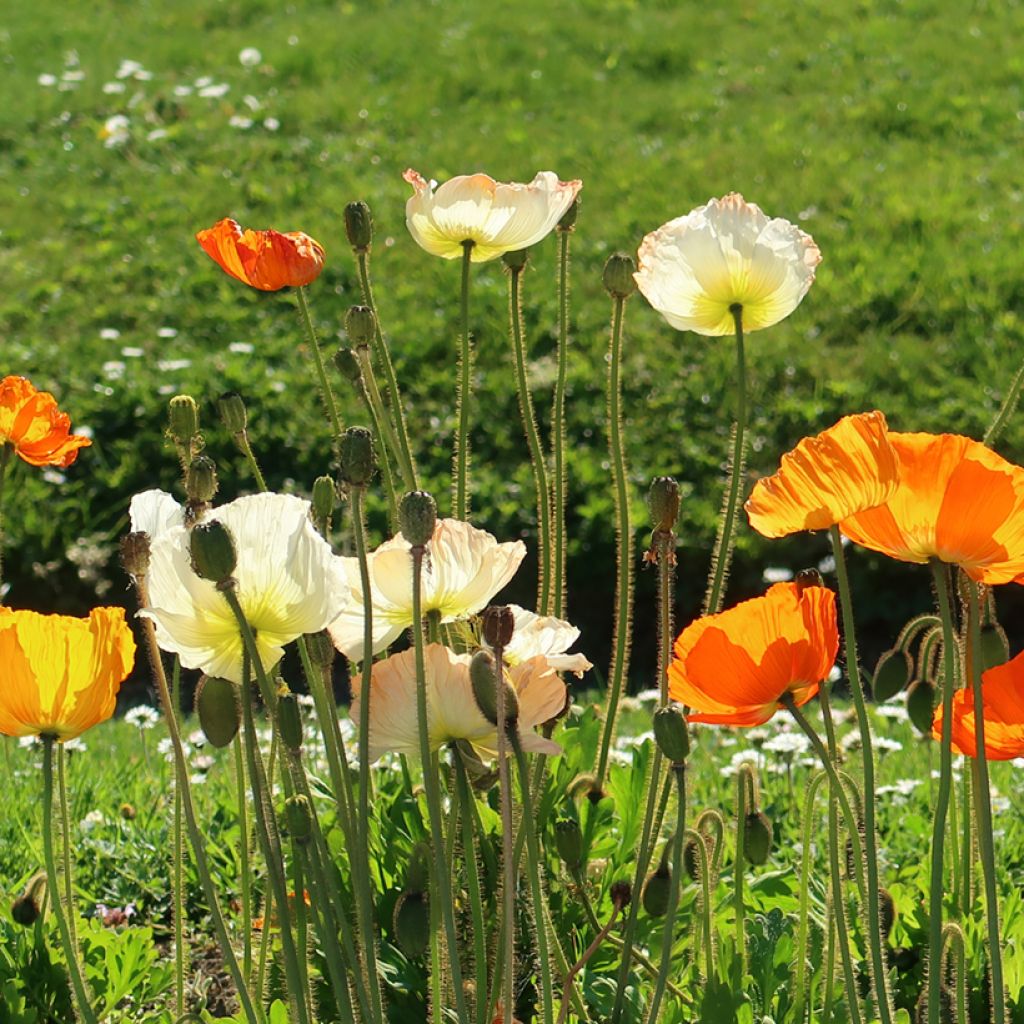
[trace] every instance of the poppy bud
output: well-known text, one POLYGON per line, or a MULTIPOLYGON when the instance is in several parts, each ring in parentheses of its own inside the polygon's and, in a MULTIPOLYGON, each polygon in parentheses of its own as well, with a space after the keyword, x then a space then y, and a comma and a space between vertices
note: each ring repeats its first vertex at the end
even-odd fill
POLYGON ((570 232, 574 230, 577 220, 578 214, 579 200, 577 196, 573 201, 558 223, 557 230, 561 231, 570 232))
POLYGON ((799 571, 796 575, 795 580, 799 594, 809 587, 824 587, 824 582, 821 574, 817 569, 811 568, 807 568, 799 571))
POLYGON ((329 476, 324 475, 317 478, 314 482, 312 490, 312 505, 313 517, 318 527, 322 527, 321 532, 326 532, 330 522, 336 503, 336 489, 333 479, 329 476))
POLYGON ((747 812, 744 824, 744 851, 748 860, 752 865, 761 866, 767 863, 771 852, 773 837, 772 821, 762 812, 758 811, 747 812))
POLYGON ((215 495, 218 488, 216 466, 212 459, 204 455, 197 455, 191 461, 187 469, 185 477, 185 490, 190 503, 209 503, 215 495))
MULTIPOLYGON (((683 852, 683 862, 685 871, 693 881, 698 881, 700 877, 700 864, 698 853, 697 840, 691 836, 685 840, 683 852)), ((708 837, 702 834, 706 851, 707 853, 708 837)))
POLYGON ((372 435, 370 431, 363 427, 354 426, 347 429, 341 437, 339 448, 340 476, 341 480, 351 486, 363 486, 368 483, 373 474, 375 466, 372 435))
POLYGON ((295 794, 285 799, 285 822, 288 834, 298 843, 303 844, 309 841, 312 833, 312 811, 308 798, 303 794, 295 794))
POLYGON ((627 299, 636 289, 636 283, 633 276, 636 269, 635 262, 630 255, 623 253, 616 253, 608 258, 603 271, 603 284, 609 295, 617 299, 627 299))
POLYGON ((236 391, 227 391, 217 399, 217 408, 223 424, 228 431, 234 435, 244 434, 247 428, 247 410, 242 398, 236 391))
POLYGON ((307 650, 311 660, 314 664, 323 669, 330 668, 334 663, 336 652, 329 636, 325 630, 317 633, 305 635, 307 650))
POLYGON ((591 774, 579 774, 573 778, 566 788, 567 794, 574 799, 578 799, 581 794, 585 795, 592 804, 596 804, 607 795, 598 787, 596 776, 591 774))
POLYGON ((980 657, 983 672, 1004 663, 1009 659, 1009 648, 1005 632, 997 623, 992 623, 982 628, 980 632, 980 657))
POLYGON ((530 254, 528 248, 523 250, 511 251, 505 252, 502 256, 502 261, 507 268, 512 271, 522 271, 528 263, 530 254))
POLYGON ((482 617, 482 632, 485 642, 492 647, 507 647, 511 641, 514 629, 514 615, 511 608, 507 606, 490 606, 484 610, 482 617))
POLYGON ((197 403, 190 395, 179 395, 172 398, 169 403, 169 423, 168 432, 175 443, 188 449, 193 439, 199 434, 199 415, 197 403))
POLYGON ((664 476, 653 479, 648 495, 647 501, 654 530, 662 532, 674 532, 680 506, 679 485, 672 477, 664 476))
POLYGON ((647 914, 653 917, 661 917, 667 912, 671 886, 671 871, 663 861, 656 870, 648 876, 645 882, 642 894, 642 904, 647 914))
POLYGON ((432 496, 426 491, 413 491, 405 494, 401 500, 399 508, 399 523, 403 537, 413 547, 424 547, 432 538, 437 518, 436 504, 432 496))
MULTIPOLYGON (((470 662, 470 677, 474 699, 482 715, 493 725, 498 724, 497 697, 497 664, 492 654, 485 650, 478 650, 470 662)), ((507 727, 512 727, 519 715, 518 697, 515 690, 508 682, 503 680, 505 691, 505 715, 507 727)))
POLYGON ((430 939, 430 919, 427 893, 418 890, 403 892, 396 903, 393 918, 393 927, 397 944, 404 954, 411 959, 418 958, 424 954, 428 947, 430 939))
POLYGON ((373 225, 371 212, 369 206, 362 200, 349 202, 344 209, 344 220, 347 237, 352 249, 358 253, 364 253, 368 251, 371 245, 373 233, 373 225))
POLYGON ((144 532, 133 532, 125 536, 120 543, 120 558, 123 567, 128 574, 135 578, 145 577, 148 573, 150 557, 150 539, 148 534, 144 532))
POLYGON ((563 818, 556 820, 554 828, 556 849, 560 857, 570 871, 577 871, 583 864, 583 838, 579 823, 574 818, 563 818))
POLYGON ((912 665, 910 658, 904 651, 893 649, 883 654, 877 663, 872 683, 873 695, 876 701, 883 702, 890 699, 905 688, 910 680, 912 665))
POLYGON ((203 676, 200 680, 196 691, 195 706, 202 730, 207 739, 213 747, 222 748, 228 746, 237 734, 240 726, 240 710, 237 687, 227 679, 211 676, 203 676))
POLYGON ((46 872, 40 871, 31 877, 22 893, 13 901, 11 908, 11 915, 15 923, 28 927, 35 923, 45 907, 48 894, 46 872))
POLYGON ((289 750, 296 752, 301 749, 303 741, 303 727, 300 708, 295 693, 288 692, 279 695, 277 703, 278 723, 281 738, 289 750))
POLYGON ((119 814, 122 819, 126 821, 133 821, 137 816, 137 812, 135 807, 131 803, 125 802, 120 805, 119 810, 119 814))
POLYGON ((410 891, 428 890, 431 853, 429 844, 424 841, 420 841, 413 846, 411 852, 406 874, 406 889, 410 891))
POLYGON ((907 691, 906 705, 908 714, 912 723, 923 735, 931 736, 936 694, 936 688, 929 680, 921 679, 913 683, 907 691))
POLYGON ((376 317, 373 310, 369 306, 355 305, 348 310, 345 320, 345 331, 355 347, 367 346, 373 339, 376 331, 376 317))
POLYGON ((333 358, 335 366, 344 377, 354 384, 360 382, 362 378, 362 370, 355 352, 348 348, 339 348, 333 358))
POLYGON ((189 536, 192 570, 201 578, 220 584, 229 579, 237 564, 233 540, 227 528, 216 519, 194 526, 189 536))
POLYGON ((883 941, 887 941, 895 921, 895 903, 892 894, 886 889, 880 887, 878 891, 880 918, 879 925, 883 941))
POLYGON ((656 710, 653 716, 653 730, 656 741, 663 755, 674 764, 684 763, 689 753, 689 739, 686 719, 679 705, 672 704, 656 710))
POLYGON ((629 905, 632 898, 632 889, 630 883, 624 879, 613 883, 610 888, 609 893, 612 903, 621 909, 629 905))

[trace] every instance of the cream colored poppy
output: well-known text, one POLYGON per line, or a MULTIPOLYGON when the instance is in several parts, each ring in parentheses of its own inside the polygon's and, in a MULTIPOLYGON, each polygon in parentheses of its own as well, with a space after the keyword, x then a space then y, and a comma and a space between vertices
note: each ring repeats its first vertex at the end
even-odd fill
MULTIPOLYGON (((451 622, 477 613, 511 580, 527 551, 522 541, 499 543, 493 535, 459 520, 441 519, 437 523, 424 560, 421 582, 423 614, 438 612, 441 622, 451 622)), ((388 646, 413 624, 412 603, 412 564, 409 544, 400 533, 376 549, 368 558, 371 588, 374 655, 388 646)), ((342 562, 348 578, 350 598, 341 614, 328 628, 336 647, 352 661, 362 661, 364 637, 363 591, 357 558, 343 558, 342 562)))
POLYGON ((770 326, 787 317, 800 303, 813 282, 822 255, 811 237, 783 218, 768 218, 757 205, 748 203, 737 193, 730 193, 669 222, 646 236, 639 250, 639 269, 634 276, 640 291, 672 327, 710 336, 728 335, 734 331, 733 305, 741 306, 744 331, 750 332, 770 326))
MULTIPOLYGON (((455 740, 467 740, 486 757, 497 750, 497 731, 482 715, 473 696, 469 670, 471 656, 455 654, 440 643, 425 646, 424 655, 429 745, 432 752, 455 740)), ((388 751, 418 757, 420 753, 417 711, 415 652, 411 649, 373 664, 370 683, 369 734, 369 757, 373 762, 388 751)), ((535 733, 534 728, 556 716, 565 706, 566 687, 543 657, 537 657, 521 664, 509 678, 517 693, 519 704, 518 732, 524 750, 549 754, 561 753, 559 745, 535 733)), ((363 683, 360 674, 352 678, 353 699, 350 714, 353 721, 359 720, 363 683)))
POLYGON ((568 654, 568 650, 579 638, 580 630, 566 621, 550 616, 542 616, 516 605, 510 605, 514 620, 514 628, 511 642, 503 651, 503 659, 506 665, 513 668, 536 657, 544 657, 551 668, 561 672, 570 672, 579 677, 594 666, 582 653, 568 654))
POLYGON ((129 514, 132 532, 145 532, 149 537, 151 542, 170 528, 184 525, 184 510, 182 505, 170 494, 161 490, 153 489, 134 495, 130 501, 129 514))
MULTIPOLYGON (((324 629, 340 613, 349 597, 344 567, 312 526, 308 502, 294 496, 264 493, 240 498, 210 512, 206 519, 221 521, 233 538, 237 559, 235 575, 239 602, 254 631, 262 665, 269 670, 282 658, 284 646, 303 635, 324 629)), ((184 667, 202 669, 206 674, 241 683, 243 675, 242 643, 237 623, 224 597, 213 582, 198 578, 191 566, 189 532, 182 524, 165 527, 152 542, 148 581, 150 605, 140 613, 154 621, 159 645, 165 650, 178 654, 184 667)), ((153 502, 168 509, 166 502, 153 502)))
POLYGON ((553 171, 540 171, 530 184, 500 183, 483 173, 457 176, 437 187, 411 168, 402 176, 415 190, 406 207, 406 223, 415 241, 429 253, 449 259, 462 258, 464 242, 472 242, 471 260, 476 263, 492 260, 509 251, 518 251, 532 246, 551 232, 568 209, 582 186, 579 180, 561 182, 553 171))

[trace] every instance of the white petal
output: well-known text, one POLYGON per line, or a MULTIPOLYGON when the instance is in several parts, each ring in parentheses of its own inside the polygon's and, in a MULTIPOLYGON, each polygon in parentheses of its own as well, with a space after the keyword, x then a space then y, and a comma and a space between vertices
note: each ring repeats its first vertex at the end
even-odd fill
POLYGON ((149 490, 133 496, 130 502, 129 514, 132 532, 143 532, 149 535, 152 542, 165 530, 171 527, 184 525, 184 512, 182 506, 169 494, 161 490, 149 490))

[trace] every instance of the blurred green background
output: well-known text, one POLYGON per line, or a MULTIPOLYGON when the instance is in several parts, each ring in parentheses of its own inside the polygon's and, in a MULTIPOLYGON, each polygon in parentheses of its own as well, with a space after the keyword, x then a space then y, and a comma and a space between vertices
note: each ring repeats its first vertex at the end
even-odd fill
MULTIPOLYGON (((96 441, 64 475, 18 467, 6 500, 8 604, 81 613, 92 603, 130 600, 114 554, 131 494, 151 486, 176 487, 176 463, 162 436, 169 396, 188 391, 204 405, 208 451, 220 464, 224 500, 252 486, 215 414, 212 400, 231 387, 247 397, 256 449, 272 487, 305 492, 332 460, 291 295, 257 293, 226 277, 201 252, 192 235, 227 214, 250 226, 306 230, 326 246, 329 264, 310 296, 327 355, 342 340, 341 321, 359 293, 340 215, 347 200, 366 198, 375 214, 374 276, 378 302, 405 393, 421 468, 446 509, 457 331, 458 267, 421 252, 404 229, 407 165, 437 179, 482 169, 502 180, 529 180, 539 168, 584 179, 579 225, 573 240, 573 341, 569 406, 571 507, 570 617, 585 629, 582 646, 602 669, 610 635, 615 540, 602 409, 609 303, 600 286, 601 265, 612 250, 634 251, 647 231, 730 189, 812 233, 825 256, 815 286, 791 318, 749 340, 752 404, 750 479, 773 470, 782 451, 848 412, 881 407, 895 429, 983 433, 1022 357, 1021 144, 1024 133, 1024 13, 1019 3, 883 2, 562 3, 236 3, 193 0, 70 5, 41 0, 0 13, 0 50, 7 101, 0 106, 0 275, 0 374, 23 374, 50 391, 96 441)), ((625 378, 629 452, 640 551, 647 524, 642 498, 652 475, 673 474, 684 484, 677 611, 680 623, 698 614, 721 493, 731 413, 732 344, 672 331, 638 296, 628 306, 625 378)), ((478 344, 473 518, 503 539, 535 535, 532 487, 514 394, 505 279, 497 263, 475 274, 472 316, 478 344)), ((859 552, 851 562, 867 660, 889 643, 905 617, 929 604, 927 572, 859 552)), ((536 246, 525 295, 535 399, 546 430, 554 365, 555 241, 536 246)), ((759 591, 765 566, 800 569, 827 554, 823 536, 767 543, 742 524, 729 602, 759 591)), ((653 670, 653 578, 640 572, 633 681, 646 686, 653 670)), ((1013 418, 998 447, 1009 459, 1024 460, 1022 418, 1013 418)), ((999 595, 1005 623, 1024 628, 1024 605, 1015 587, 999 595)), ((527 566, 510 595, 530 604, 534 585, 527 566)), ((350 423, 363 418, 340 378, 338 395, 350 423)), ((371 519, 378 538, 385 523, 378 504, 371 519)))

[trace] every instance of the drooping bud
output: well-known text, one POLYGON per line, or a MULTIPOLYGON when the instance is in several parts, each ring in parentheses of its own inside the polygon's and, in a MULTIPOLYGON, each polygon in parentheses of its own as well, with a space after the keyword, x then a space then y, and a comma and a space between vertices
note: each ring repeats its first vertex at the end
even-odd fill
POLYGON ((613 883, 610 888, 609 893, 612 903, 621 909, 629 905, 632 898, 632 888, 630 883, 625 880, 620 880, 613 883))
POLYGON ((169 403, 168 416, 168 432, 171 438, 179 448, 187 450, 191 448, 193 440, 199 435, 199 413, 197 403, 190 395, 179 395, 172 398, 169 403))
POLYGON ((506 268, 512 271, 522 271, 526 266, 529 261, 530 255, 529 249, 513 251, 505 252, 502 256, 502 261, 506 268))
POLYGON ((482 614, 482 633, 484 641, 493 648, 505 648, 511 642, 514 630, 514 614, 510 606, 489 606, 482 614))
POLYGON ((631 255, 623 253, 615 253, 608 258, 603 271, 603 283, 606 290, 614 299, 627 299, 636 289, 636 283, 633 276, 636 269, 635 263, 631 255))
POLYGON ((879 702, 887 701, 903 690, 910 681, 913 666, 911 660, 905 651, 894 649, 886 652, 880 657, 875 670, 872 685, 874 699, 879 702))
POLYGON ((148 534, 144 532, 133 532, 125 536, 120 543, 120 558, 122 566, 129 575, 136 579, 144 578, 148 574, 150 559, 150 539, 148 534))
POLYGON ((344 218, 346 233, 351 247, 358 253, 368 252, 372 243, 373 227, 372 215, 369 206, 363 201, 359 200, 347 203, 344 209, 344 218))
POLYGON ((555 821, 555 843, 557 851, 560 857, 570 871, 575 871, 581 868, 583 863, 583 837, 579 822, 572 818, 562 818, 555 821))
POLYGON ((241 712, 237 687, 230 681, 219 677, 203 676, 200 680, 196 691, 195 706, 202 730, 207 739, 213 747, 222 748, 228 746, 237 734, 240 726, 241 712))
POLYGON ((348 485, 358 487, 365 486, 372 477, 375 467, 375 463, 372 433, 364 427, 354 426, 348 428, 342 436, 339 445, 340 478, 348 485))
POLYGON ((245 404, 239 393, 235 391, 227 391, 217 399, 217 406, 220 417, 225 427, 231 434, 236 435, 244 434, 247 429, 247 412, 245 404))
MULTIPOLYGON (((685 871, 693 881, 698 881, 700 877, 700 865, 698 849, 698 841, 691 836, 684 841, 683 856, 683 862, 685 871)), ((708 837, 702 834, 706 854, 708 837)))
MULTIPOLYGON (((474 699, 482 715, 493 725, 498 725, 497 694, 497 664, 493 656, 489 651, 481 649, 473 655, 470 665, 470 677, 474 699)), ((515 690, 507 681, 503 680, 505 691, 505 712, 506 726, 513 729, 519 713, 518 697, 515 690)))
POLYGON ((398 946, 409 959, 420 958, 427 950, 430 940, 430 919, 428 897, 424 891, 415 890, 403 892, 395 904, 393 919, 393 928, 398 946))
POLYGON ((684 763, 689 753, 689 739, 686 719, 679 705, 671 704, 656 710, 653 716, 653 729, 656 741, 662 753, 670 762, 677 764, 684 763))
POLYGON ((653 917, 662 917, 667 912, 670 895, 671 883, 671 870, 663 860, 657 869, 646 878, 642 893, 642 904, 647 914, 653 917))
POLYGON ((192 569, 200 578, 220 583, 229 579, 235 568, 237 563, 233 540, 227 528, 216 519, 196 525, 189 534, 192 569))
POLYGON ((303 726, 300 707, 296 695, 290 691, 278 696, 277 706, 279 730, 281 738, 289 750, 296 752, 301 749, 303 741, 303 726))
POLYGON ((908 714, 911 722, 923 735, 931 736, 936 694, 936 688, 929 680, 919 679, 911 685, 907 691, 906 704, 908 714))
POLYGON ((1005 631, 996 623, 991 623, 981 628, 980 634, 980 656, 982 671, 986 671, 992 668, 1005 663, 1009 658, 1009 646, 1005 631))
POLYGON ((895 904, 893 896, 887 889, 879 888, 878 892, 880 917, 879 924, 883 942, 887 941, 895 921, 895 904))
POLYGON ((342 376, 358 387, 362 384, 362 370, 356 353, 350 348, 341 347, 334 353, 333 360, 334 364, 342 376))
POLYGON ((576 197, 558 223, 557 230, 566 232, 570 232, 574 230, 578 217, 579 198, 576 197))
POLYGON ((207 504, 213 500, 218 488, 218 483, 215 463, 209 457, 199 454, 192 459, 185 474, 185 489, 189 502, 193 504, 207 504))
POLYGON ((15 923, 27 927, 35 923, 47 905, 48 896, 47 877, 45 871, 39 871, 30 878, 25 888, 12 904, 11 909, 11 915, 15 923))
POLYGON ((325 630, 314 634, 306 634, 304 638, 310 658, 313 664, 323 669, 328 669, 333 665, 336 655, 336 651, 329 635, 325 630))
POLYGON ((373 310, 369 306, 355 305, 348 310, 345 320, 345 329, 348 336, 354 346, 359 347, 369 345, 376 335, 376 317, 373 310))
POLYGON ((810 587, 824 587, 824 582, 821 573, 815 568, 802 569, 796 574, 795 579, 798 593, 802 593, 806 589, 810 587))
POLYGON ((290 837, 300 844, 308 842, 312 834, 312 810, 308 798, 303 794, 294 794, 285 800, 285 822, 287 831, 290 837))
POLYGON ((333 479, 329 476, 324 475, 317 478, 314 482, 312 490, 312 510, 314 522, 321 533, 326 533, 329 528, 336 502, 336 488, 333 479))
POLYGON ((437 518, 436 504, 432 496, 426 491, 413 491, 407 493, 402 497, 399 508, 399 521, 401 532, 405 540, 413 547, 425 546, 432 538, 437 518))
POLYGON ((752 811, 747 813, 744 824, 744 851, 750 863, 755 866, 761 866, 767 863, 771 852, 773 840, 773 830, 771 821, 762 811, 752 811))
POLYGON ((131 803, 125 802, 119 806, 119 814, 122 819, 126 821, 133 821, 137 816, 137 812, 135 807, 131 803))
POLYGON ((674 478, 666 476, 654 478, 648 493, 647 502, 651 517, 653 530, 657 532, 674 532, 679 513, 680 504, 679 485, 674 478))

